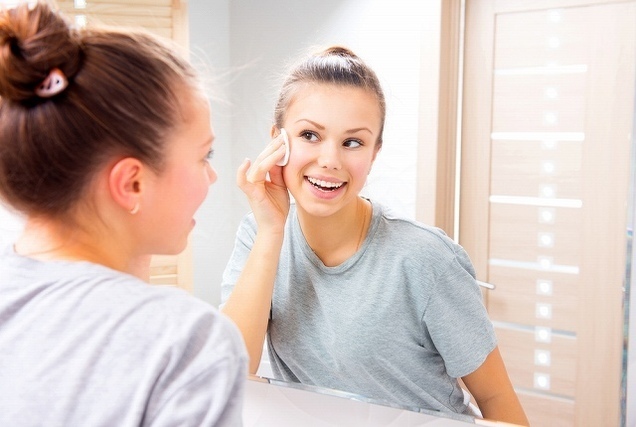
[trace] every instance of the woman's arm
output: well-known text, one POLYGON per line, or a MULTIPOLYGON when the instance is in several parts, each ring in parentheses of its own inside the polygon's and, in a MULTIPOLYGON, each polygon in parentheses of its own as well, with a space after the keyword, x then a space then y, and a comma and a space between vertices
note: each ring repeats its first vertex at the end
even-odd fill
POLYGON ((464 383, 474 398, 484 418, 527 426, 529 425, 528 420, 510 381, 498 348, 496 346, 480 367, 472 373, 462 378, 464 383))
POLYGON ((274 165, 284 154, 283 138, 276 138, 265 149, 250 167, 250 163, 247 159, 239 168, 237 174, 237 183, 248 199, 256 220, 258 229, 256 237, 245 266, 238 279, 231 294, 222 309, 223 313, 232 319, 242 333, 250 358, 249 373, 255 374, 258 368, 267 329, 273 290, 284 234, 284 227, 289 208, 289 197, 282 175, 282 168, 274 165), (269 172, 270 180, 266 179, 269 172))
POLYGON ((222 308, 222 312, 233 320, 238 327, 243 337, 249 356, 249 374, 255 374, 259 366, 268 323, 274 284, 282 240, 282 236, 265 235, 258 233, 245 265, 228 299, 222 308))

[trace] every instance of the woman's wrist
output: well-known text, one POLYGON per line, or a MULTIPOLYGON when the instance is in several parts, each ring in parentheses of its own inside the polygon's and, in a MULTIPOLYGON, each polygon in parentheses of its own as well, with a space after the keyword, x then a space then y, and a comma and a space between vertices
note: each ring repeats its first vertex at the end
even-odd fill
POLYGON ((264 227, 259 227, 256 237, 255 241, 255 245, 258 244, 266 246, 281 247, 283 242, 284 236, 284 228, 264 227))

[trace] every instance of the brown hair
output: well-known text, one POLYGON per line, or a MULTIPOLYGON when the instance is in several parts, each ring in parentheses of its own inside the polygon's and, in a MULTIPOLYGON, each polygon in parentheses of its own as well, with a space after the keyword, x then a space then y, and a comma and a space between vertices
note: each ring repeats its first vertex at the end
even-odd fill
POLYGON ((379 149, 382 144, 382 137, 386 113, 386 103, 383 91, 378 78, 374 71, 363 61, 349 49, 338 46, 333 46, 308 56, 292 67, 283 83, 275 109, 274 118, 275 125, 282 128, 286 111, 298 87, 307 83, 323 83, 361 88, 374 94, 377 98, 381 116, 381 122, 380 133, 376 144, 379 149))
POLYGON ((184 85, 194 88, 196 84, 195 74, 190 65, 176 55, 172 49, 149 34, 104 28, 74 30, 52 6, 38 2, 34 7, 24 4, 12 9, 0 10, 0 197, 18 210, 30 214, 64 216, 83 196, 86 188, 99 167, 116 156, 133 156, 159 172, 162 168, 165 134, 175 126, 181 114, 178 89, 184 85), (68 78, 68 87, 54 96, 44 98, 37 95, 36 89, 56 67, 68 78))

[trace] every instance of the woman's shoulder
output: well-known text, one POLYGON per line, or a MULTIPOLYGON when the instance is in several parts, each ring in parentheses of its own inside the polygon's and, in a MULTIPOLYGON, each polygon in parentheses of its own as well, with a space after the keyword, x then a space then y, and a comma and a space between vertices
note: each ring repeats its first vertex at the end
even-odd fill
POLYGON ((8 268, 3 272, 12 278, 5 288, 6 292, 17 296, 24 291, 41 298, 49 304, 65 307, 75 312, 82 312, 90 318, 107 315, 111 318, 121 317, 130 328, 136 326, 147 329, 162 328, 173 323, 194 323, 199 319, 206 317, 217 317, 212 306, 182 289, 169 285, 152 285, 134 276, 95 263, 83 261, 39 261, 17 255, 11 251, 4 250, 3 255, 10 262, 4 265, 8 268))
POLYGON ((235 326, 213 306, 182 289, 168 285, 152 285, 136 277, 91 262, 39 261, 6 252, 2 255, 11 262, 0 265, 3 280, 1 284, 2 304, 9 304, 37 319, 38 313, 30 311, 31 301, 37 301, 38 307, 49 307, 56 317, 48 319, 50 327, 60 330, 78 325, 75 319, 80 319, 84 329, 95 331, 95 335, 104 334, 119 340, 134 337, 134 345, 139 347, 154 346, 159 338, 165 345, 178 346, 196 335, 198 341, 240 349, 241 341, 235 326))
POLYGON ((104 277, 103 285, 96 289, 92 300, 101 300, 108 308, 108 313, 113 322, 120 321, 130 333, 137 334, 142 345, 159 337, 170 347, 186 349, 193 341, 204 347, 226 348, 229 353, 241 354, 242 343, 240 335, 234 324, 215 307, 185 290, 172 285, 152 285, 135 277, 124 274, 116 274, 104 277))
POLYGON ((441 228, 429 225, 408 217, 402 213, 384 204, 372 201, 374 209, 374 215, 379 231, 383 233, 388 237, 396 241, 400 241, 407 245, 414 244, 420 247, 433 247, 438 250, 445 248, 450 251, 454 252, 456 244, 441 228))
MULTIPOLYGON (((386 252, 384 248, 391 248, 393 258, 402 260, 413 266, 421 266, 429 270, 444 274, 449 271, 465 271, 474 277, 474 268, 469 256, 462 246, 449 237, 441 228, 428 225, 406 217, 384 206, 380 205, 377 210, 378 220, 377 230, 375 234, 376 246, 383 249, 376 252, 386 252)), ((414 267, 414 271, 421 271, 414 267)))
POLYGON ((109 300, 113 303, 118 302, 129 306, 127 310, 134 309, 135 316, 144 324, 146 319, 152 318, 163 327, 175 323, 186 324, 190 321, 193 325, 205 318, 219 322, 223 322, 223 318, 213 306, 193 295, 184 289, 171 285, 152 285, 128 274, 116 274, 104 277, 104 286, 100 286, 99 293, 105 293, 101 297, 109 300))

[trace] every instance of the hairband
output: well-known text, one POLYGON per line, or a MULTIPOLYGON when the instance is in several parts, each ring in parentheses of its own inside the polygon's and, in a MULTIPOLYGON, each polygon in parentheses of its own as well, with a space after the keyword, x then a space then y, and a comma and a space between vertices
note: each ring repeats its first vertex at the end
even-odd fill
POLYGON ((50 69, 48 76, 44 80, 35 90, 35 94, 43 98, 48 98, 56 95, 62 92, 68 85, 68 81, 66 77, 61 70, 57 68, 50 69))

